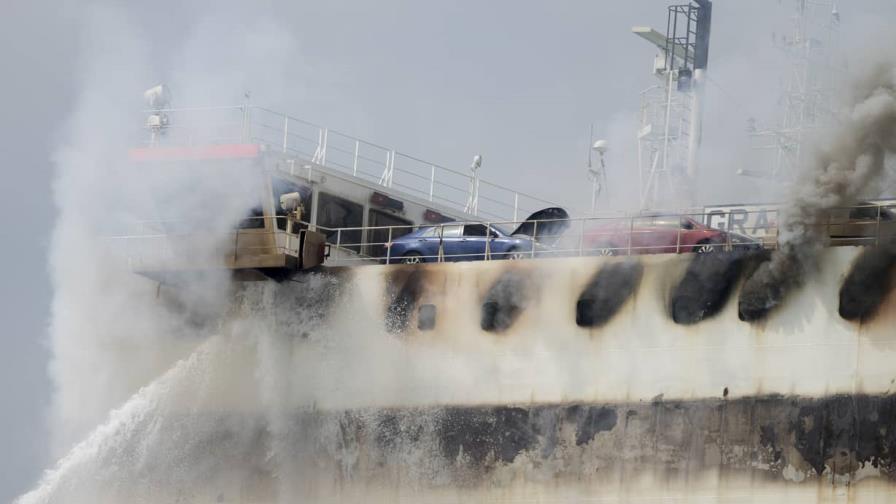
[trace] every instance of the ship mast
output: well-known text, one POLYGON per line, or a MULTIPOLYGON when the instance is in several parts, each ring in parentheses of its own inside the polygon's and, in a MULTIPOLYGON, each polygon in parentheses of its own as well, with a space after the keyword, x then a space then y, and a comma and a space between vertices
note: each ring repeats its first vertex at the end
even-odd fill
POLYGON ((701 139, 703 90, 708 60, 712 5, 711 0, 695 0, 691 3, 668 6, 666 34, 648 27, 634 27, 631 31, 660 49, 654 60, 653 74, 660 82, 641 93, 638 138, 638 159, 640 183, 640 205, 642 209, 676 206, 690 206, 694 203, 693 186, 698 174, 698 153, 701 139))
POLYGON ((837 73, 837 69, 831 58, 836 51, 840 20, 840 14, 834 2, 823 0, 793 0, 795 8, 791 18, 791 31, 784 35, 772 34, 774 45, 785 53, 790 67, 788 78, 780 100, 783 112, 775 128, 759 128, 752 119, 748 125, 753 149, 760 154, 759 169, 740 169, 737 174, 769 179, 782 182, 793 181, 802 161, 805 143, 814 130, 828 123, 832 117, 833 78, 837 73))

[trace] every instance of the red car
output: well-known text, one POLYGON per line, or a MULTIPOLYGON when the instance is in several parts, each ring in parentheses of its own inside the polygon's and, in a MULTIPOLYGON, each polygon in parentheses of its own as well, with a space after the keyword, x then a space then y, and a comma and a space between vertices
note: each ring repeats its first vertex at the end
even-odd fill
POLYGON ((689 217, 683 216, 655 215, 657 216, 640 216, 598 226, 585 232, 583 246, 586 252, 595 255, 616 255, 695 252, 696 253, 707 253, 730 248, 758 248, 762 246, 757 240, 741 234, 709 227, 689 217))

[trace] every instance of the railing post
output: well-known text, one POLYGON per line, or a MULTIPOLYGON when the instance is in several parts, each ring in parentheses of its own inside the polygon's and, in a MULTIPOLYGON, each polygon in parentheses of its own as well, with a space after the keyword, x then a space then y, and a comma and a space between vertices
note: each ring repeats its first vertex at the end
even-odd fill
POLYGON ((533 235, 531 238, 531 252, 530 257, 534 259, 535 255, 536 243, 537 243, 536 238, 537 240, 537 228, 538 220, 536 220, 532 222, 534 222, 533 229, 533 235))
POLYGON ((396 154, 395 150, 390 150, 388 158, 388 169, 389 173, 388 182, 388 187, 392 187, 393 178, 394 174, 394 170, 395 154, 396 154))
POLYGON ((514 203, 513 220, 517 222, 518 216, 518 204, 519 194, 515 192, 514 195, 514 203))
POLYGON ((474 174, 475 182, 475 195, 473 205, 474 211, 474 215, 478 216, 478 206, 479 194, 480 182, 478 173, 478 169, 474 174))
POLYGON ((579 248, 579 252, 578 256, 580 257, 584 255, 584 243, 585 227, 586 219, 582 218, 581 223, 582 221, 580 233, 579 248))
POLYGON ((491 236, 491 230, 490 223, 486 222, 486 238, 485 259, 486 261, 490 260, 491 254, 490 250, 491 236))
POLYGON ((429 192, 429 201, 432 202, 433 200, 434 189, 435 169, 434 165, 431 165, 431 174, 429 192))
POLYGON ((342 228, 338 228, 340 229, 337 229, 337 234, 336 247, 338 250, 341 246, 341 234, 342 228))
POLYGON ((357 171, 359 155, 360 142, 356 139, 355 146, 353 156, 352 172, 353 176, 357 176, 357 171))
POLYGON ((235 233, 234 251, 233 256, 234 264, 235 268, 236 264, 238 256, 238 244, 240 231, 238 228, 235 233))
POLYGON ((437 262, 441 263, 444 259, 444 251, 443 247, 444 241, 444 224, 439 224, 439 245, 437 257, 437 262))
POLYGON ((392 176, 391 169, 392 164, 391 160, 394 151, 390 150, 386 150, 386 157, 384 166, 384 170, 382 174, 380 179, 379 184, 385 187, 391 187, 391 180, 392 176))
POLYGON ((319 128, 318 135, 318 145, 314 154, 312 158, 313 163, 323 164, 321 163, 323 144, 323 128, 319 128))
POLYGON ((681 253, 681 217, 679 217, 679 225, 677 231, 677 233, 676 254, 681 253))
POLYGON ((328 137, 328 129, 324 127, 322 137, 322 147, 321 160, 320 165, 325 166, 326 164, 327 145, 328 137))
POLYGON ((386 246, 386 264, 389 264, 391 259, 391 253, 392 233, 392 229, 391 225, 388 229, 388 237, 387 242, 388 246, 386 246))
POLYGON ((630 228, 628 236, 628 248, 627 255, 631 255, 632 251, 633 229, 634 217, 629 217, 630 223, 630 228))
POLYGON ((876 234, 876 238, 875 242, 876 246, 880 246, 880 230, 881 216, 881 212, 882 208, 880 204, 877 207, 877 213, 876 234))
MULTIPOLYGON (((729 251, 733 251, 733 245, 731 241, 731 233, 727 231, 726 236, 726 250, 729 251)), ((703 216, 703 220, 706 221, 708 216, 704 213, 703 216)), ((749 216, 749 210, 748 212, 748 218, 749 216)))
POLYGON ((282 152, 286 154, 288 143, 288 133, 289 117, 285 115, 284 116, 283 141, 282 146, 282 152))

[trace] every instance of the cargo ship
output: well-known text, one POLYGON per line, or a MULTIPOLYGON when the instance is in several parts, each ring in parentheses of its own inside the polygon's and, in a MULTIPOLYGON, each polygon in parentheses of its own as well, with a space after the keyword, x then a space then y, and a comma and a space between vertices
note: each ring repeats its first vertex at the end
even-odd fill
MULTIPOLYGON (((588 214, 480 179, 480 156, 465 171, 448 168, 265 108, 248 105, 203 109, 171 109, 165 87, 148 90, 147 144, 129 150, 129 164, 154 198, 133 231, 111 240, 131 273, 157 285, 155 302, 180 310, 193 309, 185 299, 211 289, 225 301, 190 316, 202 338, 178 364, 139 392, 78 448, 24 502, 52 501, 62 495, 99 502, 593 502, 891 502, 896 494, 896 294, 895 203, 885 199, 828 209, 812 233, 822 237, 811 271, 793 286, 767 285, 768 301, 752 299, 745 283, 781 253, 779 205, 719 205, 619 214, 588 214), (178 204, 201 192, 202 204, 178 204)), ((635 29, 662 50, 662 76, 671 110, 673 88, 690 96, 686 111, 695 113, 708 47, 708 0, 670 7, 670 16, 692 21, 682 35, 635 29)), ((653 188, 677 170, 686 177, 694 160, 669 151, 651 156, 653 188)), ((677 133, 642 129, 638 140, 695 148, 694 120, 677 133)))

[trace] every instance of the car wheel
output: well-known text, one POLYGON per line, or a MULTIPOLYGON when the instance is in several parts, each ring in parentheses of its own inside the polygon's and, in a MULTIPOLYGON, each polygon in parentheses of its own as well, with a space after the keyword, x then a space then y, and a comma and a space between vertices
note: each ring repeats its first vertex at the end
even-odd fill
POLYGON ((717 245, 711 242, 707 241, 700 241, 693 249, 694 252, 699 254, 712 253, 717 251, 717 245))
POLYGON ((420 253, 411 251, 406 253, 402 258, 401 262, 404 264, 419 264, 425 261, 420 253))
POLYGON ((529 254, 525 252, 515 248, 510 248, 505 255, 507 260, 521 260, 526 258, 529 254))

